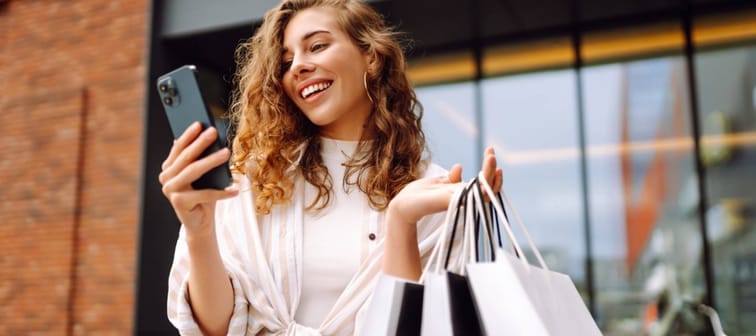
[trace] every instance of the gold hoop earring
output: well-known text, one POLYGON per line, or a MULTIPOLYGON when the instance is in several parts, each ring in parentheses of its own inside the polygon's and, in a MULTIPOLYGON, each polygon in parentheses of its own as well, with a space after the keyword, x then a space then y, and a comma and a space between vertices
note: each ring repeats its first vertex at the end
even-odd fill
POLYGON ((367 96, 371 103, 372 104, 374 104, 374 102, 372 98, 368 89, 367 82, 367 72, 364 72, 363 81, 364 86, 367 96))

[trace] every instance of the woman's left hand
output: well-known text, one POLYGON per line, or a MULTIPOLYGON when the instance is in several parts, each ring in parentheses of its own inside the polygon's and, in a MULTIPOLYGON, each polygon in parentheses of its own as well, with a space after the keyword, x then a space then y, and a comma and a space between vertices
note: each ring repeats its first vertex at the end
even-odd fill
MULTIPOLYGON (((451 168, 448 175, 444 177, 425 178, 414 181, 405 186, 390 202, 387 211, 387 228, 384 247, 383 272, 387 274, 413 280, 419 279, 421 272, 420 256, 417 244, 417 236, 416 223, 424 216, 445 210, 455 192, 464 186, 461 177, 462 167, 457 164, 451 168)), ((502 180, 502 170, 497 167, 493 148, 489 147, 485 152, 482 167, 483 174, 495 192, 501 188, 502 180)))
MULTIPOLYGON (((394 220, 398 220, 406 224, 414 224, 424 216, 445 210, 454 192, 463 186, 461 177, 462 167, 458 164, 451 168, 448 175, 444 177, 424 178, 414 181, 405 186, 389 204, 388 213, 394 220)), ((499 191, 502 184, 502 169, 498 168, 493 147, 488 147, 485 152, 482 164, 482 172, 489 184, 495 192, 499 191)))
POLYGON ((447 176, 424 178, 416 180, 408 184, 393 198, 389 204, 387 213, 389 217, 393 219, 394 225, 414 225, 419 219, 427 215, 444 210, 447 206, 454 192, 464 186, 461 182, 461 166, 457 164, 452 167, 447 176))

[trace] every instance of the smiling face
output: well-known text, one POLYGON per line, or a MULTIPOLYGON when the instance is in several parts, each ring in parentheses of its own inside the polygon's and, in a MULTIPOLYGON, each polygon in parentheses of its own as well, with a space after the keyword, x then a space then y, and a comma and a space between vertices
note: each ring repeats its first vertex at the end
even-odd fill
POLYGON ((372 105, 363 86, 363 77, 368 65, 368 56, 357 47, 336 20, 335 10, 327 7, 316 7, 304 10, 293 16, 284 30, 282 64, 284 90, 288 96, 313 124, 318 125, 321 135, 330 138, 348 140, 359 140, 362 134, 363 127, 372 109, 372 105))

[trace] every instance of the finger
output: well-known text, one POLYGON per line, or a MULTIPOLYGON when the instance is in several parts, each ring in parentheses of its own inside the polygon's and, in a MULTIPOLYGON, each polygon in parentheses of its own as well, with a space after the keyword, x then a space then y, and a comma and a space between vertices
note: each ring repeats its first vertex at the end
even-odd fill
POLYGON ((162 171, 159 176, 159 180, 161 184, 165 183, 169 179, 175 175, 178 171, 177 169, 170 170, 169 168, 172 166, 176 159, 185 149, 198 135, 201 129, 200 123, 196 122, 187 128, 183 134, 179 138, 174 140, 168 156, 161 166, 162 171))
POLYGON ((446 182, 456 183, 461 181, 462 171, 462 167, 460 164, 457 164, 453 165, 449 172, 447 176, 446 182))
POLYGON ((161 166, 162 170, 158 177, 161 184, 163 184, 178 173, 181 167, 174 167, 171 169, 176 160, 181 154, 201 133, 198 134, 201 128, 199 122, 192 123, 179 138, 174 140, 168 156, 161 166))
POLYGON ((501 168, 497 168, 492 190, 495 192, 499 192, 501 190, 503 182, 503 171, 501 168))
MULTIPOLYGON (((490 186, 494 187, 496 178, 497 171, 495 154, 493 147, 488 147, 484 153, 484 158, 482 168, 482 173, 487 182, 490 186)), ((488 195, 484 194, 483 198, 485 202, 489 201, 488 195)))
POLYGON ((178 211, 189 211, 200 204, 216 202, 216 201, 232 197, 238 195, 239 191, 238 187, 234 185, 222 190, 207 189, 199 190, 190 190, 181 192, 177 192, 170 195, 169 200, 173 207, 178 211))
POLYGON ((178 155, 172 165, 181 167, 187 165, 195 160, 217 139, 218 133, 214 127, 209 127, 203 131, 178 155))
POLYGON ((204 131, 190 144, 181 151, 172 163, 164 169, 164 174, 168 176, 169 178, 180 173, 182 171, 190 164, 196 160, 217 138, 217 129, 210 127, 204 131))
POLYGON ((173 184, 168 188, 174 188, 174 190, 182 190, 189 189, 192 182, 193 182, 212 169, 226 163, 230 157, 230 151, 226 148, 217 151, 206 157, 191 163, 171 180, 168 184, 173 184))
POLYGON ((496 166, 496 161, 493 149, 492 147, 488 147, 485 152, 484 156, 483 165, 482 164, 483 170, 483 174, 488 182, 492 185, 495 174, 496 166))
POLYGON ((167 167, 171 165, 176 158, 199 134, 201 130, 201 126, 199 122, 194 122, 189 126, 179 138, 174 140, 173 145, 170 151, 168 156, 161 166, 161 169, 165 169, 167 167))
POLYGON ((163 170, 168 166, 169 166, 171 162, 175 159, 175 155, 177 155, 177 151, 176 146, 177 141, 178 140, 174 139, 170 150, 167 158, 163 161, 161 165, 161 169, 163 170))
MULTIPOLYGON (((464 183, 458 182, 459 183, 443 184, 438 188, 428 191, 428 199, 426 207, 427 214, 438 212, 443 210, 447 208, 451 199, 455 192, 464 187, 464 183)), ((417 203, 423 203, 422 201, 417 203)))

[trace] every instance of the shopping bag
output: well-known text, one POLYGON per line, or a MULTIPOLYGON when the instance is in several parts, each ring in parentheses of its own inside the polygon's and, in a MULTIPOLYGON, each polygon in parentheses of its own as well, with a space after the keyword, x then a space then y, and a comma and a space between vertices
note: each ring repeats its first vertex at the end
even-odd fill
MULTIPOLYGON (((505 194, 502 193, 503 199, 514 216, 515 220, 538 260, 540 267, 530 265, 513 235, 501 204, 492 202, 499 220, 504 223, 503 227, 511 244, 515 250, 515 255, 506 252, 500 246, 495 249, 493 261, 472 263, 467 265, 468 278, 478 313, 488 335, 584 335, 589 336, 601 334, 572 281, 568 276, 548 269, 541 255, 505 194)), ((493 200, 496 196, 484 179, 478 178, 489 197, 493 200)))
MULTIPOLYGON (((421 335, 421 321, 426 321, 423 317, 423 307, 426 296, 423 277, 417 284, 412 282, 392 276, 381 274, 378 279, 366 313, 365 322, 361 331, 360 335, 373 336, 400 335, 421 335)), ((450 200, 445 219, 439 229, 440 231, 438 242, 432 251, 423 274, 426 274, 435 259, 441 260, 443 252, 447 246, 451 249, 451 245, 445 242, 454 239, 454 234, 449 231, 453 229, 450 224, 462 193, 461 189, 455 193, 450 200)))
POLYGON ((412 282, 385 274, 379 274, 372 298, 369 304, 363 329, 360 335, 371 336, 406 335, 411 336, 420 334, 420 326, 424 289, 421 284, 412 282))
POLYGON ((447 220, 447 224, 450 228, 451 235, 442 235, 434 250, 424 272, 423 282, 425 286, 425 293, 423 299, 423 308, 421 334, 425 336, 468 335, 483 335, 466 275, 464 273, 464 265, 473 257, 475 249, 472 218, 473 211, 471 207, 474 201, 474 196, 470 191, 475 183, 474 179, 465 188, 459 196, 456 207, 453 211, 454 215, 451 223, 447 220), (452 248, 456 234, 462 234, 461 252, 456 262, 449 264, 452 248), (460 216, 462 220, 458 228, 460 216))
POLYGON ((480 316, 489 335, 496 335, 597 335, 601 334, 570 278, 566 275, 523 264, 521 260, 498 248, 496 262, 470 264, 467 268, 470 283, 480 316))
POLYGON ((427 294, 424 298, 421 335, 484 335, 469 286, 467 277, 450 272, 446 272, 442 274, 432 274, 426 279, 425 288, 427 294))

